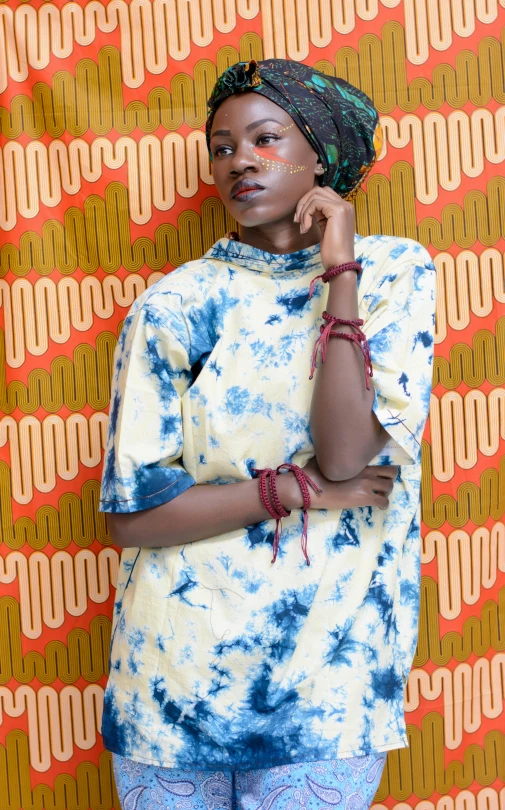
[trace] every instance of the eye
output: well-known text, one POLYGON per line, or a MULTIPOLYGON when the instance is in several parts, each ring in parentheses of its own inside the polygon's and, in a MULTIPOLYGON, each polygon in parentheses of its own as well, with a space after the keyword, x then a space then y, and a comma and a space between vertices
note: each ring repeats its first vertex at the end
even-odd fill
POLYGON ((266 146, 270 144, 280 140, 280 137, 274 134, 270 133, 265 133, 267 134, 260 135, 257 140, 257 144, 266 146))
POLYGON ((232 148, 228 145, 223 145, 216 147, 213 152, 213 156, 216 157, 224 157, 228 155, 232 152, 232 148))

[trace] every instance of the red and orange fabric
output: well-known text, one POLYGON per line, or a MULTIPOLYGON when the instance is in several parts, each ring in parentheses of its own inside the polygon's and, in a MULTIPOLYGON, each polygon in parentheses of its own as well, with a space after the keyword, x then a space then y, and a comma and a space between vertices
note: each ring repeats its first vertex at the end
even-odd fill
POLYGON ((127 0, 56 2, 9 0, 0 3, 0 503, 2 538, 0 568, 0 810, 118 809, 109 754, 103 750, 99 731, 118 558, 97 508, 112 356, 122 320, 135 297, 163 274, 203 252, 232 225, 213 189, 204 136, 206 100, 219 72, 239 60, 279 57, 303 61, 352 82, 372 97, 381 117, 385 143, 377 166, 355 199, 359 232, 408 235, 429 248, 438 270, 437 341, 431 414, 423 446, 423 581, 418 650, 405 695, 411 748, 390 753, 375 802, 392 810, 497 810, 505 804, 505 522, 505 273, 505 0, 241 0, 127 0))

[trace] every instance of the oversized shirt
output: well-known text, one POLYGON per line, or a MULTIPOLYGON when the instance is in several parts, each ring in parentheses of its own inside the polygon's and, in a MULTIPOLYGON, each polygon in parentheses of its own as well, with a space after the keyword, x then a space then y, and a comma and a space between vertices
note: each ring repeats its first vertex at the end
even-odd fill
MULTIPOLYGON (((109 678, 105 694, 102 730, 106 748, 120 755, 164 767, 239 770, 271 767, 279 764, 357 756, 407 746, 402 692, 415 651, 420 591, 420 445, 429 405, 433 343, 435 272, 428 252, 414 241, 385 235, 355 239, 356 257, 363 267, 359 280, 359 311, 370 346, 375 394, 373 411, 391 438, 372 464, 400 464, 388 510, 366 507, 338 510, 309 510, 308 567, 301 551, 302 510, 284 518, 279 556, 272 565, 273 519, 196 542, 168 547, 129 547, 122 552, 113 620, 109 678)), ((236 241, 221 238, 202 259, 181 265, 136 300, 126 320, 117 346, 101 498, 102 511, 129 513, 162 505, 196 484, 225 485, 250 479, 254 470, 290 462, 303 466, 314 454, 308 418, 314 382, 309 380, 310 362, 329 288, 319 280, 312 298, 308 297, 310 280, 322 272, 319 246, 276 256, 236 241)))

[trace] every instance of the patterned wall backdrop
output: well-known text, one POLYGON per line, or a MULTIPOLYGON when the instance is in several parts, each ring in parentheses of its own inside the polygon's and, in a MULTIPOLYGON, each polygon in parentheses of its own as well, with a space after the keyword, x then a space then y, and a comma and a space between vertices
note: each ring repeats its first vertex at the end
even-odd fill
POLYGON ((175 266, 201 255, 230 225, 213 186, 202 128, 206 99, 218 73, 240 58, 291 57, 348 79, 372 96, 381 115, 387 139, 377 168, 356 201, 358 231, 410 236, 429 248, 438 269, 437 345, 431 415, 423 446, 423 571, 419 645, 406 693, 410 748, 391 752, 375 801, 381 810, 505 810, 505 387, 505 0, 110 0, 0 1, 0 409, 0 487, 2 540, 0 566, 0 810, 119 810, 109 754, 103 750, 99 733, 118 557, 97 507, 113 351, 123 319, 135 297, 175 266))

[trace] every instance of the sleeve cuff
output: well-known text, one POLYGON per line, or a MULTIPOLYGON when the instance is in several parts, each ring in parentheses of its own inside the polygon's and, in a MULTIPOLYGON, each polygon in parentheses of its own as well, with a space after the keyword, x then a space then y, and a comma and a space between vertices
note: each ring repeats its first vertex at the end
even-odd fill
POLYGON ((166 475, 162 474, 164 469, 157 467, 156 474, 146 475, 149 471, 144 469, 141 489, 142 493, 128 499, 107 499, 102 497, 99 504, 99 511, 107 513, 133 513, 159 506, 170 501, 197 483, 190 474, 183 470, 178 471, 179 473, 174 481, 174 468, 166 468, 166 475), (150 493, 145 491, 151 488, 155 491, 150 493))
POLYGON ((376 456, 371 460, 370 465, 397 465, 402 466, 419 464, 421 456, 421 446, 416 436, 422 434, 426 420, 421 413, 415 413, 415 403, 411 402, 401 410, 391 407, 390 401, 380 396, 376 390, 373 406, 373 411, 379 421, 390 437, 386 444, 376 456))

